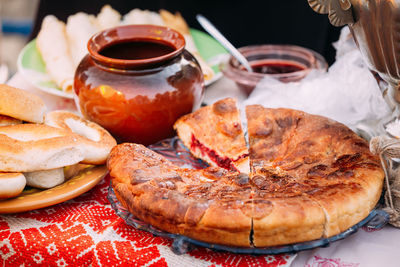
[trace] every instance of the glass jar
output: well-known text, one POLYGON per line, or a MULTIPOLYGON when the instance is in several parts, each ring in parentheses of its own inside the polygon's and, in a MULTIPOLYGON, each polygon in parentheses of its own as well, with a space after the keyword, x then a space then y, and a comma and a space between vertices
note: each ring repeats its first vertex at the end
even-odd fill
POLYGON ((267 76, 278 80, 285 83, 299 81, 305 77, 313 69, 326 70, 328 66, 324 58, 317 53, 309 49, 293 45, 256 45, 239 48, 239 50, 248 61, 254 72, 248 72, 234 57, 230 57, 227 61, 222 63, 220 67, 224 75, 235 82, 242 91, 249 95, 253 90, 261 79, 267 76))
POLYGON ((174 135, 173 125, 178 118, 185 114, 192 112, 200 106, 204 91, 204 79, 199 65, 193 56, 184 49, 185 45, 184 37, 179 33, 169 28, 151 25, 129 25, 108 29, 97 34, 90 39, 88 43, 89 54, 84 57, 76 70, 74 85, 76 105, 84 117, 99 124, 109 131, 119 142, 133 142, 147 145, 174 135), (162 46, 168 46, 170 50, 154 54, 154 44, 162 46), (111 57, 102 52, 115 45, 114 52, 119 52, 118 56, 111 57), (139 43, 139 47, 119 49, 117 44, 139 43), (140 54, 134 57, 130 54, 140 50, 140 54))

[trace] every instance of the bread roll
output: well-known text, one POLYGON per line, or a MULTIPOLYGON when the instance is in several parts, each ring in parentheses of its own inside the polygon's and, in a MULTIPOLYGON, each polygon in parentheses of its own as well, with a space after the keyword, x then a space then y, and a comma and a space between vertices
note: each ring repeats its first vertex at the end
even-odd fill
POLYGON ((20 124, 23 122, 21 120, 17 119, 4 115, 0 115, 0 126, 6 126, 20 124))
POLYGON ((101 12, 97 15, 96 20, 97 18, 97 24, 100 30, 103 30, 109 28, 115 27, 119 25, 121 20, 121 14, 117 11, 113 9, 110 5, 106 5, 102 7, 101 12))
POLYGON ((24 173, 26 180, 27 185, 33 187, 42 189, 46 189, 54 187, 64 182, 65 181, 63 168, 58 168, 54 169, 41 171, 29 172, 24 173))
POLYGON ((74 165, 66 166, 63 168, 64 172, 64 176, 65 180, 67 180, 77 175, 84 170, 88 168, 92 167, 92 165, 82 164, 76 164, 74 165))
POLYGON ((27 91, 15 88, 4 84, 0 84, 0 114, 28 122, 43 123, 44 115, 46 111, 46 107, 42 99, 38 96, 27 91))
POLYGON ((83 170, 88 168, 92 165, 78 164, 67 166, 63 167, 65 168, 60 168, 48 170, 41 171, 29 172, 24 173, 26 180, 27 185, 37 188, 44 189, 52 188, 77 175, 83 170))
POLYGON ((164 23, 162 19, 158 13, 147 10, 135 9, 133 9, 123 17, 122 24, 125 25, 129 25, 146 24, 164 26, 164 23))
POLYGON ((163 21, 165 26, 169 27, 179 32, 184 36, 186 44, 185 47, 197 60, 202 70, 205 80, 209 80, 213 78, 214 72, 212 69, 205 61, 201 56, 196 46, 192 36, 191 37, 189 26, 178 11, 175 15, 170 12, 166 10, 160 10, 160 15, 163 21))
POLYGON ((90 38, 100 30, 97 24, 96 18, 92 15, 87 14, 80 11, 79 13, 69 16, 67 21, 66 30, 69 47, 71 54, 74 67, 77 67, 80 62, 85 55, 88 54, 87 45, 90 38))
POLYGON ((2 199, 11 198, 19 195, 23 190, 26 184, 26 180, 24 175, 21 173, 0 173, 0 199, 2 199))
POLYGON ((46 71, 63 91, 72 92, 75 69, 68 45, 68 42, 66 33, 65 24, 54 16, 49 15, 44 18, 41 29, 37 37, 37 47, 46 65, 46 71))
POLYGON ((81 136, 83 145, 81 147, 84 152, 84 159, 81 163, 90 164, 104 164, 111 150, 116 144, 115 139, 103 128, 97 124, 80 117, 73 113, 66 111, 54 111, 47 114, 45 118, 45 124, 59 128, 66 129, 81 136))
POLYGON ((7 172, 28 172, 53 169, 76 164, 84 159, 84 148, 81 148, 85 145, 80 136, 69 131, 52 127, 44 124, 21 124, 17 125, 7 126, 0 127, 0 171, 7 172))

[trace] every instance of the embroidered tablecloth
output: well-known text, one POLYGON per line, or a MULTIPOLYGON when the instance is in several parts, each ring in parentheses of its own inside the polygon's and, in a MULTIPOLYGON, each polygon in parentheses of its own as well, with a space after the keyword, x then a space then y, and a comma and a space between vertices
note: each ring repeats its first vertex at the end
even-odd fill
POLYGON ((237 255, 230 253, 216 252, 203 248, 197 248, 184 255, 175 255, 171 250, 171 240, 154 236, 147 232, 139 230, 127 225, 121 218, 116 215, 107 198, 108 187, 110 183, 109 177, 106 178, 90 191, 72 200, 50 207, 18 214, 0 216, 0 256, 4 266, 126 266, 130 265, 137 266, 278 266, 290 264, 293 255, 263 256, 237 255))

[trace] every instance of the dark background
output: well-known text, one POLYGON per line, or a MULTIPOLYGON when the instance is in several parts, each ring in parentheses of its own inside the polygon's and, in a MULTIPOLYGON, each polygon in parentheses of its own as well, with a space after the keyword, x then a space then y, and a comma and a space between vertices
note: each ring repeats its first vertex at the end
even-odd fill
POLYGON ((324 56, 330 65, 335 60, 335 51, 331 44, 338 39, 340 30, 329 23, 327 15, 321 15, 314 12, 309 6, 307 0, 229 0, 204 0, 200 1, 168 0, 95 0, 71 0, 67 1, 41 0, 39 6, 31 38, 35 37, 39 31, 42 19, 48 14, 52 14, 65 22, 68 16, 81 11, 91 14, 97 14, 103 5, 109 4, 123 15, 127 13, 134 8, 147 9, 153 11, 164 9, 174 12, 179 11, 192 28, 202 29, 195 18, 195 14, 201 14, 208 18, 236 47, 258 44, 293 44, 303 46, 315 50, 324 56))

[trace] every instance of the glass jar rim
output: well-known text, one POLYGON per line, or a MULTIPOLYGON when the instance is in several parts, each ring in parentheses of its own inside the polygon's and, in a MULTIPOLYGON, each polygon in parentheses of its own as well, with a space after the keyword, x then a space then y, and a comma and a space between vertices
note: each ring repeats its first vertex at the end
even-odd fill
MULTIPOLYGON (((246 83, 250 83, 257 82, 266 76, 278 79, 283 78, 298 77, 305 76, 313 69, 327 69, 327 63, 322 57, 315 52, 309 49, 300 46, 283 44, 269 44, 265 45, 253 45, 242 47, 238 49, 247 59, 250 56, 270 53, 280 55, 288 55, 290 54, 299 56, 309 63, 309 66, 305 66, 305 68, 300 70, 286 73, 268 74, 253 72, 251 73, 244 69, 240 68, 240 63, 235 58, 231 57, 220 65, 221 71, 227 76, 236 80, 240 80, 246 83)), ((293 60, 287 59, 287 61, 295 61, 293 60)), ((251 60, 249 60, 250 64, 251 60)))

